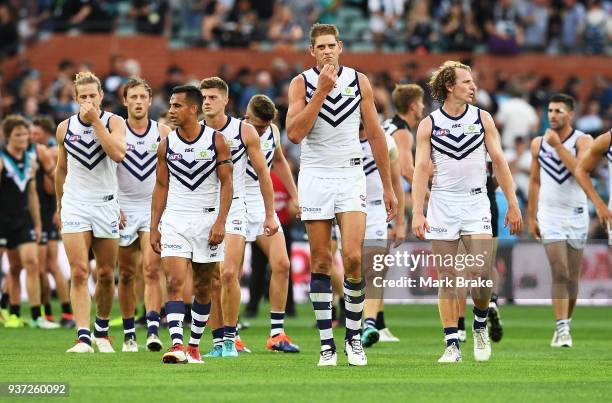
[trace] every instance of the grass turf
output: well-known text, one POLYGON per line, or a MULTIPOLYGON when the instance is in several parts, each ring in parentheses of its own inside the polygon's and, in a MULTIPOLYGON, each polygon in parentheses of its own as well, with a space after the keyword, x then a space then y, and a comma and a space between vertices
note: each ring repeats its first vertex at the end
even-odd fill
MULTIPOLYGON (((481 401, 486 402, 509 401, 609 401, 612 393, 612 326, 609 307, 577 307, 572 324, 574 347, 570 349, 551 349, 549 345, 554 325, 550 307, 503 306, 504 337, 500 344, 494 344, 491 362, 478 363, 473 360, 471 331, 467 343, 462 345, 463 364, 443 365, 436 362, 443 350, 442 338, 436 306, 427 305, 387 306, 386 312, 387 323, 401 343, 380 343, 367 350, 369 362, 367 367, 349 367, 342 351, 343 328, 334 331, 339 352, 339 367, 317 368, 319 343, 311 305, 301 305, 297 319, 286 319, 286 331, 302 349, 302 353, 293 355, 267 352, 265 346, 269 324, 268 316, 263 305, 258 318, 250 320, 252 327, 240 333, 243 339, 254 352, 235 359, 205 359, 204 365, 162 365, 160 353, 144 352, 145 329, 136 331, 141 351, 136 354, 65 354, 75 337, 74 330, 0 329, 0 382, 68 382, 71 390, 67 400, 84 401, 136 402, 141 401, 315 401, 481 401)), ((111 328, 115 350, 121 350, 122 328, 111 328)), ((203 354, 210 348, 210 330, 206 329, 202 340, 203 354)), ((168 331, 164 328, 159 331, 163 341, 168 347, 168 331)), ((466 319, 466 324, 471 323, 471 313, 466 319)))

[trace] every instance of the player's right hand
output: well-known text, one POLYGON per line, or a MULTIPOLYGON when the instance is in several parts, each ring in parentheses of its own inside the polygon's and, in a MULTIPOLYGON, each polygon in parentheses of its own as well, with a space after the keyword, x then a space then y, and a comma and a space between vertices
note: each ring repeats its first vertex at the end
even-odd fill
POLYGON ((413 213, 412 222, 412 231, 419 240, 425 240, 425 236, 426 232, 430 232, 430 228, 425 217, 423 213, 413 213))
POLYGON ((530 235, 532 238, 537 240, 541 240, 541 235, 538 224, 536 219, 528 219, 528 231, 530 235))
POLYGON ((223 240, 225 235, 225 223, 217 221, 215 221, 209 233, 208 241, 209 245, 217 245, 224 241, 223 240))
POLYGON ((127 217, 122 209, 121 211, 120 209, 119 225, 119 229, 121 230, 125 229, 127 222, 127 217))
POLYGON ((596 212, 601 224, 603 228, 608 229, 612 228, 612 210, 608 208, 608 206, 604 204, 600 206, 596 206, 596 212))
POLYGON ((150 244, 155 253, 160 254, 161 254, 161 235, 159 229, 155 227, 151 227, 150 232, 150 244))
POLYGON ((317 90, 326 95, 330 93, 335 85, 336 81, 338 77, 337 72, 338 74, 338 69, 331 65, 326 65, 321 69, 318 80, 317 90))

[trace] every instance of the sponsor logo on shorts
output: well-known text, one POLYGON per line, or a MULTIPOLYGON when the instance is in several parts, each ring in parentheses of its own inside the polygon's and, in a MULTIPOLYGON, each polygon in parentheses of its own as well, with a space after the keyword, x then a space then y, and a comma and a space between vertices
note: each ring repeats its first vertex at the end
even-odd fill
POLYGON ((218 245, 210 245, 209 248, 210 250, 214 250, 213 251, 218 249, 218 245))
POLYGON ((300 207, 301 211, 304 212, 320 213, 322 210, 321 208, 317 207, 300 207))
POLYGON ((67 226, 79 226, 82 224, 78 221, 62 221, 62 226, 66 227, 67 226))
POLYGON ((169 159, 173 161, 177 160, 181 160, 182 158, 182 154, 178 153, 174 153, 169 156, 169 159))
POLYGON ((181 250, 183 246, 175 244, 170 244, 164 243, 160 246, 162 246, 162 249, 179 250, 181 250))
POLYGON ((217 255, 216 251, 215 253, 212 253, 208 256, 211 258, 218 256, 217 255))
POLYGON ((445 136, 450 135, 450 131, 447 129, 438 129, 434 131, 433 130, 433 135, 438 137, 442 137, 445 136))
POLYGON ((126 235, 122 234, 120 235, 120 239, 124 240, 128 240, 130 239, 130 235, 126 235))
POLYGON ((80 141, 81 140, 81 136, 79 135, 67 135, 66 138, 67 141, 72 142, 80 141))
POLYGON ((442 233, 446 233, 449 231, 445 228, 439 227, 430 227, 430 230, 433 232, 442 233))
POLYGON ((232 221, 232 224, 237 225, 241 225, 242 223, 243 222, 239 219, 236 219, 232 221))
POLYGON ((361 195, 359 196, 362 201, 365 201, 366 200, 366 196, 365 195, 361 195))
POLYGON ((483 217, 482 220, 482 222, 489 222, 491 221, 489 217, 483 217))
POLYGON ((236 231, 241 231, 242 227, 241 226, 235 227, 237 226, 233 227, 233 230, 236 231))
POLYGON ((382 236, 384 235, 384 231, 380 230, 377 230, 376 233, 377 236, 382 236))

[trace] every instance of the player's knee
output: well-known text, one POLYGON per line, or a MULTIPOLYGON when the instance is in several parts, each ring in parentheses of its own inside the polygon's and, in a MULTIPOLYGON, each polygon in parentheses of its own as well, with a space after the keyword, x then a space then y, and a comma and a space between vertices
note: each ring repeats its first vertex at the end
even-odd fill
POLYGON ((332 261, 332 257, 330 252, 326 250, 327 251, 315 251, 311 256, 311 271, 314 273, 322 273, 326 274, 330 272, 332 261))
POLYGON ((102 268, 98 268, 97 271, 97 284, 100 286, 105 287, 109 287, 113 285, 114 283, 114 275, 113 270, 110 270, 102 268))
POLYGON ((570 277, 569 272, 566 268, 562 267, 558 267, 557 269, 553 270, 552 275, 553 283, 558 284, 569 284, 570 282, 570 277))
POLYGON ((274 260, 270 262, 271 264, 272 269, 275 273, 275 275, 279 275, 286 276, 288 279, 290 267, 290 263, 289 259, 285 256, 274 260))
POLYGON ((204 303, 211 299, 211 284, 210 280, 206 281, 207 280, 201 280, 199 281, 194 281, 193 290, 194 296, 199 303, 204 303))
POLYGON ((83 264, 72 265, 71 276, 71 282, 72 286, 86 286, 88 281, 89 273, 89 269, 87 265, 83 264))
POLYGON ((343 252, 343 258, 346 266, 345 269, 353 270, 356 269, 360 270, 361 266, 361 259, 362 255, 360 250, 356 248, 356 249, 343 252))
POLYGON ((232 284, 237 281, 237 270, 225 269, 226 270, 222 270, 220 277, 220 281, 222 285, 227 286, 232 284))
POLYGON ((144 265, 144 277, 145 283, 149 284, 153 284, 159 282, 160 276, 159 271, 159 267, 150 263, 144 265))
POLYGON ((135 274, 133 271, 129 270, 121 270, 119 274, 119 280, 123 285, 127 285, 132 284, 135 278, 135 274))

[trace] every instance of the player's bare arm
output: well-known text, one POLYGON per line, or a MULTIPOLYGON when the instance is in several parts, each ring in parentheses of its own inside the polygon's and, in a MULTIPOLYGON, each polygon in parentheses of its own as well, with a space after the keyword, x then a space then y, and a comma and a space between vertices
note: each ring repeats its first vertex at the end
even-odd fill
MULTIPOLYGON (((298 207, 298 193, 297 189, 290 166, 283 152, 279 137, 276 141, 276 146, 273 157, 273 169, 279 177, 280 180, 287 190, 291 198, 291 203, 295 204, 296 210, 298 207)), ((273 125, 273 131, 278 129, 273 125)))
POLYGON ((510 226, 510 234, 519 234, 523 226, 522 217, 515 191, 515 185, 507 162, 503 154, 500 140, 500 136, 494 123, 493 119, 489 113, 485 111, 481 111, 481 116, 485 133, 485 144, 492 161, 493 169, 494 174, 508 202, 508 210, 504 222, 505 226, 510 226))
POLYGON ((387 220, 388 222, 394 219, 397 213, 397 199, 394 193, 391 179, 389 158, 385 135, 379 123, 377 113, 375 108, 372 88, 366 76, 362 73, 358 73, 359 84, 361 91, 361 97, 360 110, 365 131, 372 150, 372 154, 378 168, 383 185, 384 193, 383 197, 387 213, 387 220))
POLYGON ((298 144, 308 135, 314 124, 320 111, 326 97, 333 88, 338 77, 338 68, 331 65, 325 65, 320 72, 317 87, 309 103, 305 102, 306 92, 304 79, 301 75, 297 76, 291 81, 288 93, 289 104, 286 123, 288 136, 289 140, 296 144, 298 144))
POLYGON ((151 214, 150 237, 150 243, 154 251, 159 254, 161 253, 161 235, 159 229, 159 224, 163 212, 166 206, 169 182, 169 172, 165 156, 167 148, 167 139, 163 138, 160 142, 157 152, 156 181, 153 192, 152 199, 151 214))
POLYGON ((431 232, 424 214, 424 206, 425 196, 428 190, 428 186, 431 157, 431 144, 430 139, 431 135, 432 123, 431 118, 427 117, 420 122, 417 131, 417 142, 415 158, 415 168, 412 186, 413 209, 412 226, 412 230, 416 237, 424 241, 426 232, 431 232))
POLYGON ((396 218, 394 246, 400 245, 405 239, 406 234, 405 223, 405 197, 402 184, 401 165, 399 154, 397 149, 392 149, 389 154, 391 176, 393 189, 398 201, 398 213, 396 218))
POLYGON ((393 133, 393 137, 398 147, 399 157, 401 168, 401 175, 412 185, 414 173, 414 159, 412 154, 412 150, 414 141, 413 134, 407 129, 398 129, 393 133))
POLYGON ((593 185, 589 175, 597 166, 603 157, 607 154, 612 139, 612 135, 609 131, 599 136, 592 142, 590 147, 579 160, 575 170, 574 176, 587 195, 593 202, 599 219, 601 224, 605 229, 607 225, 612 225, 612 212, 600 196, 593 185))
POLYGON ((58 145, 58 152, 57 163, 55 173, 55 179, 56 209, 56 225, 61 226, 61 204, 63 193, 63 188, 67 173, 67 156, 64 144, 64 140, 67 129, 68 120, 63 120, 58 126, 56 130, 56 138, 58 145))
POLYGON ((274 235, 278 230, 278 225, 275 220, 274 199, 274 192, 270 175, 265 158, 261 149, 260 140, 255 128, 251 124, 243 123, 242 136, 243 143, 245 144, 246 152, 258 177, 260 189, 264 200, 265 212, 266 216, 264 224, 266 235, 274 235))
POLYGON ((220 191, 219 212, 217 218, 210 231, 208 242, 212 245, 217 245, 223 241, 225 234, 225 226, 228 214, 231 206, 233 194, 233 169, 230 150, 225 141, 223 136, 220 132, 216 132, 215 137, 215 146, 217 162, 216 171, 220 184, 220 191))
POLYGON ((528 193, 528 206, 527 211, 528 229, 530 236, 537 240, 541 240, 541 236, 537 222, 537 213, 540 185, 540 165, 538 159, 538 155, 543 139, 541 136, 533 139, 531 146, 532 161, 531 166, 528 193))

